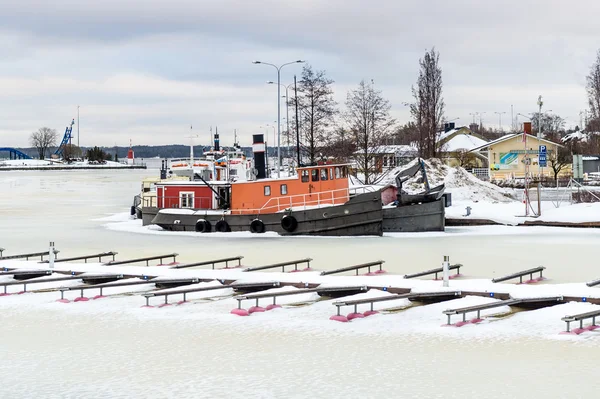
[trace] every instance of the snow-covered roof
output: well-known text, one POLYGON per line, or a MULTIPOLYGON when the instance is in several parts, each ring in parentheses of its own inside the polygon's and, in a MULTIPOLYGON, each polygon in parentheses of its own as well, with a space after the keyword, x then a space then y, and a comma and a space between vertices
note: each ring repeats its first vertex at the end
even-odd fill
MULTIPOLYGON (((480 146, 471 149, 470 151, 477 151, 499 143, 505 141, 510 140, 516 137, 522 138, 524 133, 516 133, 512 134, 508 134, 497 139, 486 143, 480 146)), ((542 142, 560 147, 565 147, 560 144, 541 138, 538 139, 537 137, 529 134, 527 134, 529 140, 538 140, 542 142)))
POLYGON ((452 129, 448 131, 443 131, 438 133, 438 141, 442 141, 446 138, 457 132, 462 129, 467 127, 462 126, 464 127, 459 127, 452 129))
POLYGON ((593 135, 600 135, 600 132, 590 132, 578 131, 566 135, 562 138, 562 142, 565 143, 570 142, 568 141, 580 140, 583 142, 587 142, 589 138, 593 135))
POLYGON ((459 134, 450 139, 445 143, 443 145, 442 150, 446 152, 452 152, 461 150, 465 150, 469 151, 474 148, 479 147, 488 143, 488 142, 484 140, 474 136, 467 134, 459 134))
MULTIPOLYGON (((413 155, 419 150, 415 146, 411 145, 382 145, 380 146, 368 147, 368 154, 393 154, 397 156, 413 155)), ((365 151, 361 150, 358 150, 353 153, 359 155, 365 151)))

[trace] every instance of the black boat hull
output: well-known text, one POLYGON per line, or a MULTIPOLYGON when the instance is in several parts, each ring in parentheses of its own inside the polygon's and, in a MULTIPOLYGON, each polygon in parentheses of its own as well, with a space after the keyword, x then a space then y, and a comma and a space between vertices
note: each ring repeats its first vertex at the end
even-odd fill
MULTIPOLYGON (((173 212, 166 210, 158 212, 151 222, 167 230, 178 231, 216 231, 218 221, 225 221, 228 231, 237 232, 250 232, 253 221, 260 220, 265 232, 275 232, 281 235, 353 236, 382 236, 382 213, 381 196, 379 192, 362 194, 352 198, 343 205, 325 207, 321 208, 265 214, 232 215, 227 213, 221 215, 199 211, 184 213, 179 211, 173 212), (295 218, 294 229, 283 229, 282 220, 286 215, 295 218)), ((220 223, 221 227, 225 224, 220 223)))

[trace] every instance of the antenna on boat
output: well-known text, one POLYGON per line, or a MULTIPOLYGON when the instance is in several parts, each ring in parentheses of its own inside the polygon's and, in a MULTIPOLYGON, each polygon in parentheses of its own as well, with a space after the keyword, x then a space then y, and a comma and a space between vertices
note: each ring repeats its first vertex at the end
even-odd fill
MULTIPOLYGON (((194 170, 193 169, 194 159, 194 153, 193 149, 194 145, 193 143, 193 139, 198 137, 198 135, 193 135, 191 134, 185 138, 190 138, 190 169, 194 170)), ((190 125, 190 133, 192 130, 192 125, 190 125)))

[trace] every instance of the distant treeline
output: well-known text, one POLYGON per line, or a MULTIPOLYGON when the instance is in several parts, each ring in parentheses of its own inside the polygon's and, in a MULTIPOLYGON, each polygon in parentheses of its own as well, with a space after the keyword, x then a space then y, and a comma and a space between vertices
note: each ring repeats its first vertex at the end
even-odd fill
MULTIPOLYGON (((189 157, 190 153, 190 147, 185 145, 159 145, 157 146, 132 146, 136 158, 152 158, 156 157, 165 158, 176 158, 189 157)), ((99 146, 100 149, 114 157, 116 152, 118 159, 123 159, 127 157, 129 147, 109 147, 99 146)), ((205 151, 209 151, 213 147, 199 145, 194 147, 194 156, 201 156, 205 151)), ((38 154, 36 148, 16 148, 33 158, 37 158, 38 154)), ((241 147, 247 157, 252 157, 252 147, 241 147)), ((268 156, 276 156, 276 148, 268 147, 268 156)), ((287 156, 288 152, 286 147, 281 147, 282 156, 287 156)), ((295 147, 289 150, 290 157, 295 155, 295 147)), ((83 153, 85 154, 87 147, 81 147, 83 153)), ((55 151, 52 148, 52 153, 55 151)))

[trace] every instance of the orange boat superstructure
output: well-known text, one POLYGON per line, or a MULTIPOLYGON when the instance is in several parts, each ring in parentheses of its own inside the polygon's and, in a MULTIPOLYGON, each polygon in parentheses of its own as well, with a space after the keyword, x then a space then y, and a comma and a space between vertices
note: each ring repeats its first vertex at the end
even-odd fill
POLYGON ((221 182, 216 184, 193 181, 180 182, 176 181, 157 183, 157 198, 158 208, 180 208, 214 210, 234 214, 255 214, 274 213, 293 208, 307 208, 345 204, 349 199, 349 185, 347 165, 339 164, 325 164, 298 168, 294 177, 272 179, 262 179, 229 183, 221 182))

